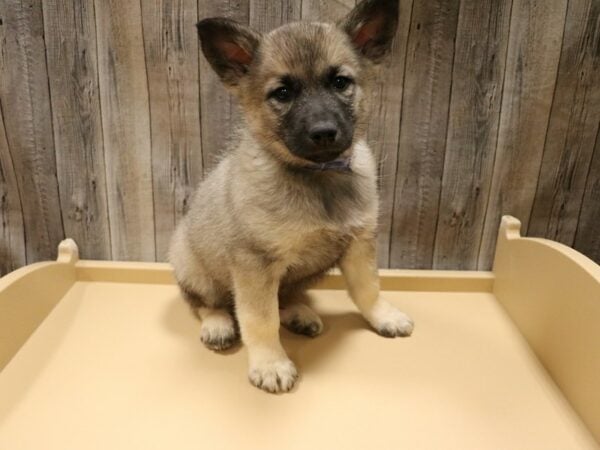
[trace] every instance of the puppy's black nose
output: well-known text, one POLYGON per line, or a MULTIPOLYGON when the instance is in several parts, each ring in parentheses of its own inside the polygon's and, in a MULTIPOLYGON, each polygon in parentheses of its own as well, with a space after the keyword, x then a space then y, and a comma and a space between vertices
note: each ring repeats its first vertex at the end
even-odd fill
POLYGON ((312 142, 316 145, 321 147, 326 146, 332 145, 335 141, 338 134, 338 130, 334 123, 330 122, 319 122, 312 126, 309 130, 309 136, 312 142))

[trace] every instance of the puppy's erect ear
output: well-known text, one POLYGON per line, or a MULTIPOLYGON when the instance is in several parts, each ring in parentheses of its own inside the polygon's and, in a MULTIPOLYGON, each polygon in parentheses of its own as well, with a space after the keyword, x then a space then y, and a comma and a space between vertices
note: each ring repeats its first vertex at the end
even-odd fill
POLYGON ((203 52, 206 58, 224 83, 231 86, 237 85, 242 77, 247 73, 248 69, 254 58, 261 37, 259 33, 230 19, 222 18, 209 18, 198 22, 197 27, 203 52))
POLYGON ((355 47, 361 54, 375 62, 379 62, 386 53, 390 50, 393 39, 396 32, 398 22, 399 0, 362 0, 338 25, 349 35, 351 40, 355 47))

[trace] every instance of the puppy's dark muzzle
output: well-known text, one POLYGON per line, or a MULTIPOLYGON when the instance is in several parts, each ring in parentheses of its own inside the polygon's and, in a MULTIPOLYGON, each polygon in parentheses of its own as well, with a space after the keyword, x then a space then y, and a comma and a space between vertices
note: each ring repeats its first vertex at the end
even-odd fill
POLYGON ((293 153, 309 161, 320 163, 332 161, 339 157, 351 144, 351 139, 345 138, 344 134, 334 122, 330 121, 323 121, 312 124, 302 135, 295 141, 300 141, 300 145, 294 146, 293 153))

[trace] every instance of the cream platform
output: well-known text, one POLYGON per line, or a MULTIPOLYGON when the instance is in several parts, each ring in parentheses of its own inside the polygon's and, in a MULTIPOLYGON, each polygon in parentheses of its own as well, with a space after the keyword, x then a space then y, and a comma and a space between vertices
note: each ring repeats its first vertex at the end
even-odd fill
POLYGON ((372 332, 347 298, 340 275, 333 272, 312 295, 325 324, 324 334, 312 340, 281 331, 283 343, 302 375, 292 394, 269 395, 251 386, 246 378, 246 353, 243 346, 221 355, 205 349, 199 341, 199 325, 181 300, 168 264, 79 261, 76 244, 69 239, 60 244, 58 261, 25 266, 0 280, 0 450, 175 449, 480 449, 596 449, 600 438, 600 267, 572 249, 548 240, 519 237, 519 221, 507 216, 502 221, 493 272, 381 270, 383 296, 411 315, 417 324, 412 338, 386 340, 372 332))

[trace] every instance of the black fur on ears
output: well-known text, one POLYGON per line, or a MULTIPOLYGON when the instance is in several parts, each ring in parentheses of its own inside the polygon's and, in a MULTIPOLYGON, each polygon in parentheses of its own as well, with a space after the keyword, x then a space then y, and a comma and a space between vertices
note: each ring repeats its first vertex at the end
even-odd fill
POLYGON ((239 81, 247 72, 249 67, 253 60, 261 38, 260 34, 245 26, 233 20, 225 18, 208 18, 198 22, 197 27, 203 53, 208 61, 224 83, 231 86, 237 85, 239 81))
POLYGON ((363 0, 338 24, 349 36, 357 51, 374 62, 378 62, 389 52, 398 24, 399 0, 363 0))

